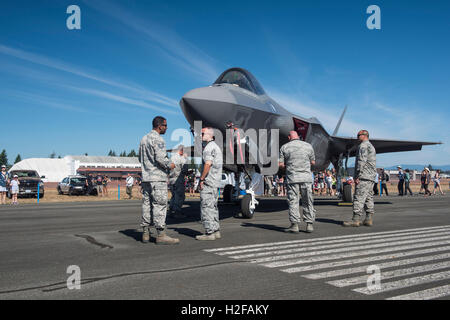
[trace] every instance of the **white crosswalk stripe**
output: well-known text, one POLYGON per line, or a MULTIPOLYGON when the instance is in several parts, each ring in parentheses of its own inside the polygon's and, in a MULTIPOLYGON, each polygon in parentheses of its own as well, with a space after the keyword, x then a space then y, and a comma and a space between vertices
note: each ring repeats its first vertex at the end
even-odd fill
MULTIPOLYGON (((370 295, 388 292, 416 286, 450 279, 450 226, 438 226, 434 227, 349 235, 257 244, 210 249, 204 251, 234 259, 248 262, 271 268, 276 268, 280 271, 310 279, 329 279, 326 283, 340 288, 365 285, 351 290, 363 294, 370 295), (376 290, 367 285, 368 277, 372 275, 367 273, 368 267, 372 265, 377 266, 381 271, 380 275, 381 285, 376 290), (321 269, 326 271, 313 272, 321 269)), ((392 299, 431 299, 450 296, 450 286, 445 285, 434 288, 393 296, 392 299)))
MULTIPOLYGON (((384 271, 382 274, 381 281, 392 278, 413 274, 445 269, 450 267, 449 261, 445 261, 445 262, 422 265, 408 268, 393 270, 395 271, 384 271)), ((338 287, 342 287, 365 283, 367 282, 367 275, 359 276, 351 278, 342 279, 342 280, 329 281, 328 283, 338 287)))
POLYGON ((408 294, 391 297, 386 300, 429 300, 438 298, 448 296, 448 295, 450 291, 450 285, 445 285, 443 286, 437 287, 412 293, 408 294))
POLYGON ((243 253, 263 251, 277 249, 297 248, 301 247, 306 248, 314 244, 335 244, 353 242, 356 240, 359 241, 363 241, 381 239, 388 242, 389 238, 396 238, 413 234, 424 234, 435 233, 441 231, 446 231, 450 230, 450 228, 438 228, 440 229, 427 230, 413 233, 409 232, 404 232, 396 234, 383 235, 347 238, 341 239, 325 240, 307 243, 303 242, 297 242, 293 244, 288 243, 281 245, 269 245, 262 247, 230 251, 221 252, 217 252, 218 255, 229 255, 243 253))

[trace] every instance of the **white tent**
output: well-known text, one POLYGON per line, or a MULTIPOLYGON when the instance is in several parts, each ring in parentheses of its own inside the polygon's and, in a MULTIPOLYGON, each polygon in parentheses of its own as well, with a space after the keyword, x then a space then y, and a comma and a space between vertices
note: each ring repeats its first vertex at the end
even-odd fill
POLYGON ((30 158, 21 161, 13 165, 10 171, 15 170, 33 170, 37 171, 40 176, 46 176, 42 181, 49 182, 58 182, 71 173, 70 168, 66 159, 37 158, 30 158))
POLYGON ((15 164, 10 170, 36 170, 40 176, 46 176, 43 180, 45 182, 60 182, 61 180, 69 175, 75 175, 80 167, 87 168, 128 168, 133 169, 140 168, 141 166, 137 157, 121 157, 99 156, 76 156, 70 155, 63 158, 64 159, 40 158, 31 158, 23 160, 15 164))

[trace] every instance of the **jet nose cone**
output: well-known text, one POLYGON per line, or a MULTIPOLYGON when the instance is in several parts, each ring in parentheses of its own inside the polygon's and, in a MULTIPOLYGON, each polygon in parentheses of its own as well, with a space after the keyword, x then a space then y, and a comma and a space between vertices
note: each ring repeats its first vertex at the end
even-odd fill
POLYGON ((209 126, 222 129, 225 125, 226 117, 231 108, 228 102, 230 98, 226 92, 216 87, 206 87, 204 88, 194 89, 185 94, 180 101, 181 108, 188 122, 193 126, 194 121, 202 121, 202 126, 209 126))

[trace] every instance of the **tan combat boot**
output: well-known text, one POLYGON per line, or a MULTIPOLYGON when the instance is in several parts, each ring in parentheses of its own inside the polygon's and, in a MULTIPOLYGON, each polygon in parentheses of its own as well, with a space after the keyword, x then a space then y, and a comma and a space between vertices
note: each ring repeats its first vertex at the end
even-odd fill
POLYGON ((150 239, 150 234, 149 227, 145 226, 147 227, 143 227, 142 240, 143 243, 148 243, 150 239))
POLYGON ((156 238, 156 244, 169 245, 177 244, 179 243, 179 239, 177 238, 173 238, 166 235, 165 230, 158 230, 158 234, 156 238))
POLYGON ((373 225, 373 214, 367 214, 365 219, 363 223, 365 226, 369 226, 369 227, 373 225))
POLYGON ((359 220, 350 220, 352 221, 347 221, 343 222, 342 226, 343 225, 345 227, 359 227, 361 224, 359 220))
POLYGON ((213 233, 214 234, 216 239, 220 239, 221 237, 220 230, 218 230, 213 233))
POLYGON ((313 224, 311 223, 307 223, 306 232, 308 233, 312 233, 314 231, 313 224))
MULTIPOLYGON (((216 233, 213 233, 209 234, 197 235, 196 238, 197 240, 206 241, 210 241, 218 239, 215 234, 216 233)), ((220 232, 219 235, 220 237, 220 232)))
POLYGON ((291 233, 299 233, 299 228, 297 223, 291 223, 290 227, 285 229, 284 228, 284 232, 291 233))

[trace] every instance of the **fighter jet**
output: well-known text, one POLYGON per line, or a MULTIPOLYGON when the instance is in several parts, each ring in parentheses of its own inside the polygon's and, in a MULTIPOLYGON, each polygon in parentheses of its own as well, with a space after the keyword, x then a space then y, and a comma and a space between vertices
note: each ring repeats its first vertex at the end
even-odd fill
MULTIPOLYGON (((226 130, 238 128, 245 131, 251 128, 256 129, 279 129, 279 147, 288 141, 288 133, 293 130, 297 131, 300 138, 312 145, 315 152, 316 160, 314 170, 324 170, 332 163, 337 172, 341 172, 344 159, 354 156, 358 143, 357 138, 336 136, 347 108, 345 108, 333 133, 329 134, 318 119, 314 117, 306 118, 289 112, 267 95, 260 83, 249 71, 241 68, 230 68, 222 73, 212 85, 192 90, 186 93, 180 100, 181 108, 192 129, 195 121, 202 121, 203 127, 212 127, 221 131, 225 138, 226 130)), ((376 139, 370 138, 378 154, 390 152, 421 150, 423 145, 439 144, 440 142, 405 141, 376 139)), ((246 199, 243 210, 244 215, 251 217, 257 202, 251 187, 248 191, 250 197, 246 199)), ((224 165, 224 170, 237 172, 241 171, 248 172, 249 166, 242 166, 224 165)), ((351 202, 351 187, 341 191, 345 201, 351 202)), ((228 187, 224 191, 224 199, 230 200, 232 188, 228 187)), ((253 173, 261 173, 260 164, 251 166, 253 173)), ((239 137, 238 146, 241 141, 245 141, 245 137, 239 137)), ((224 140, 224 150, 228 142, 224 140)), ((249 178, 256 179, 254 174, 249 178)), ((256 175, 258 181, 262 180, 256 175)))

